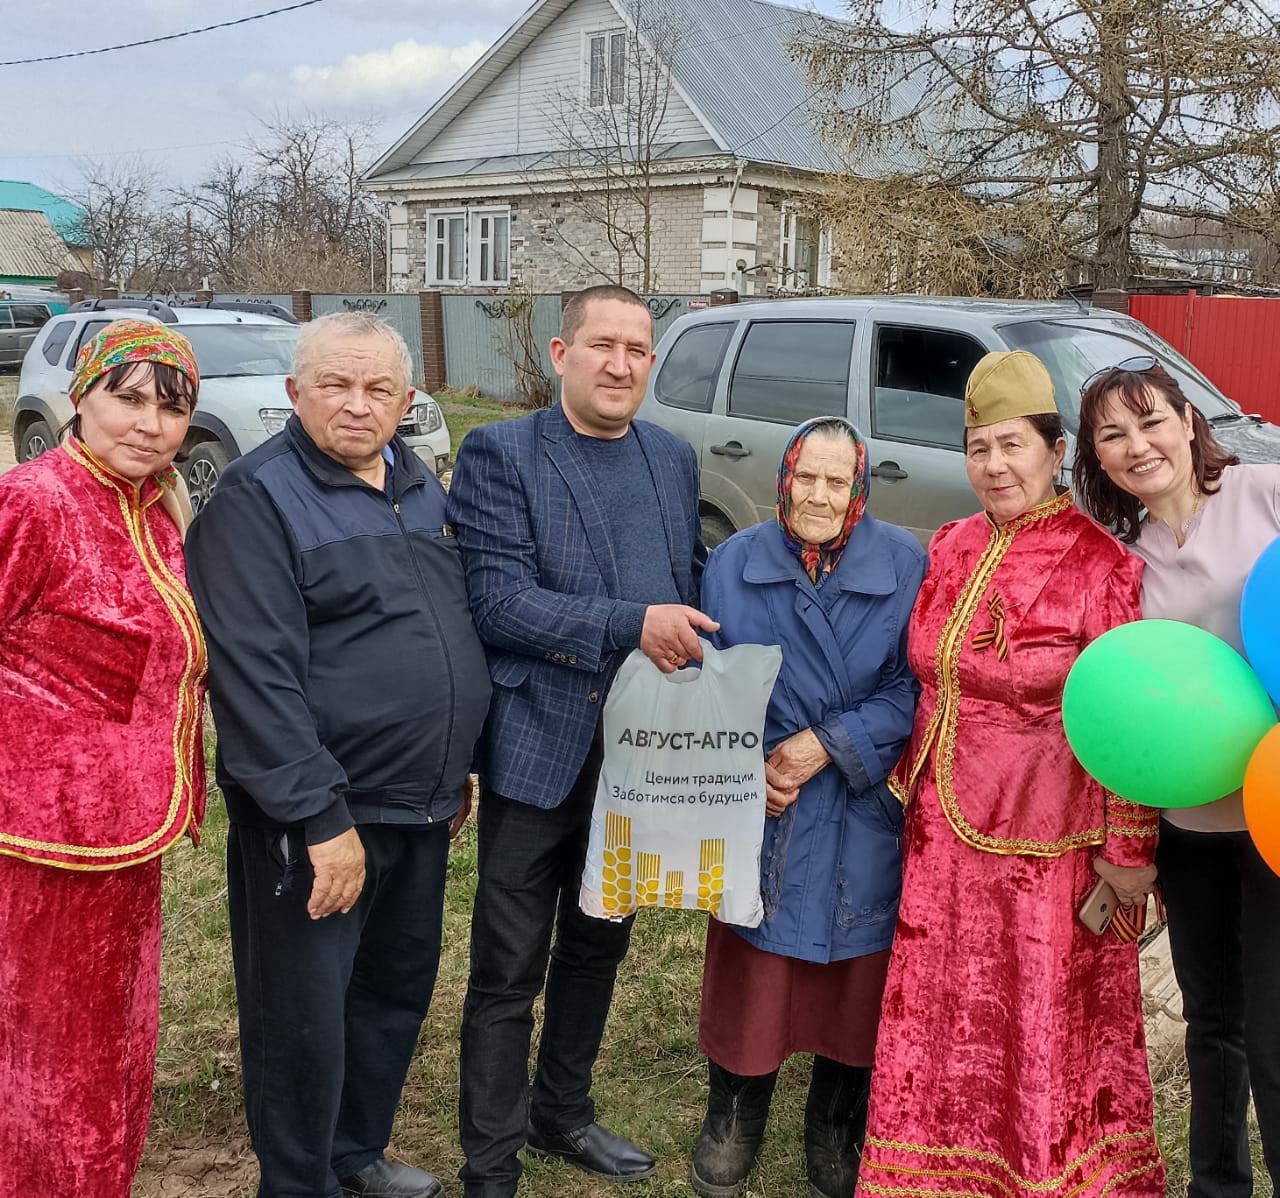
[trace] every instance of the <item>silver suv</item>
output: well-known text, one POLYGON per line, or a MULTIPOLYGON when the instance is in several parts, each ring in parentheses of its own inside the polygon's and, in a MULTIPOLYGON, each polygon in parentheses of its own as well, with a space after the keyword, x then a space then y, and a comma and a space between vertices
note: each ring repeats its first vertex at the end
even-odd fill
MULTIPOLYGON (((200 399, 178 460, 197 509, 208 499, 227 464, 281 430, 292 411, 284 387, 299 329, 294 315, 275 305, 244 301, 215 301, 193 305, 169 305, 161 302, 95 300, 82 303, 45 323, 24 357, 12 427, 15 456, 23 462, 56 445, 58 432, 74 415, 67 395, 73 366, 79 348, 108 322, 126 316, 179 326, 194 346, 201 373, 200 399)), ((451 449, 449 433, 435 399, 420 391, 398 430, 411 448, 437 474, 447 466, 451 449)))
POLYGON ((978 510, 965 473, 962 447, 964 386, 972 367, 989 350, 1026 349, 1047 363, 1069 432, 1077 430, 1080 383, 1096 370, 1144 352, 1159 357, 1214 426, 1223 443, 1247 461, 1280 461, 1280 429, 1243 413, 1184 358, 1144 326, 1127 316, 1065 303, 898 297, 862 297, 747 302, 691 313, 674 322, 661 339, 641 414, 691 443, 700 455, 703 534, 711 547, 735 531, 771 517, 776 507, 776 472, 785 443, 797 422, 824 413, 850 418, 867 440, 873 478, 869 508, 881 518, 911 529, 925 544, 937 526, 978 510))
POLYGON ((51 317, 51 308, 47 303, 38 301, 18 301, 0 300, 0 366, 16 366, 20 364, 27 349, 37 335, 38 331, 51 317))

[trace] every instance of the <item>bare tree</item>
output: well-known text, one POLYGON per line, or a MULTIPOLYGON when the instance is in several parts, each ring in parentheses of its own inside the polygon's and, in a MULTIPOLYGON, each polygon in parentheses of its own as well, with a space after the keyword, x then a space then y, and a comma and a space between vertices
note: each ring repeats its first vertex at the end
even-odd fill
POLYGON ((85 212, 83 235, 94 247, 96 277, 103 283, 127 288, 150 287, 156 275, 174 266, 175 248, 169 228, 157 203, 161 193, 158 175, 138 159, 124 159, 111 163, 89 160, 79 164, 83 183, 72 196, 85 212))
POLYGON ((82 184, 72 193, 86 211, 86 232, 95 249, 98 280, 133 290, 190 290, 208 279, 219 289, 278 292, 301 287, 321 291, 357 291, 376 286, 385 273, 385 227, 378 204, 357 185, 373 146, 368 125, 349 125, 308 114, 266 122, 246 150, 247 158, 225 157, 215 162, 197 186, 181 188, 164 187, 157 173, 134 159, 110 165, 91 161, 81 164, 82 184))
POLYGON ((874 250, 890 231, 901 239, 892 251, 906 274, 937 290, 984 271, 1000 290, 1049 289, 1083 267, 1098 288, 1123 288, 1131 275, 1133 233, 1155 216, 1214 221, 1268 244, 1280 244, 1280 130, 1275 119, 1280 86, 1280 34, 1268 0, 970 0, 924 6, 906 27, 886 20, 884 0, 849 0, 846 23, 823 22, 795 48, 819 85, 835 98, 827 115, 828 133, 871 182, 850 173, 832 181, 832 215, 854 247, 874 250))
MULTIPOLYGON (((279 118, 264 126, 263 134, 251 145, 258 195, 264 211, 265 241, 251 257, 256 260, 260 277, 255 286, 268 286, 262 270, 279 258, 278 251, 287 247, 297 264, 291 286, 343 289, 363 288, 382 275, 383 229, 376 201, 359 187, 360 176, 373 147, 373 129, 369 123, 344 124, 311 114, 296 118, 279 118)), ((285 286, 285 280, 277 276, 275 282, 285 286)))
POLYGON ((518 287, 509 295, 485 306, 485 312, 492 317, 501 317, 503 322, 498 338, 500 352, 515 368, 516 388, 526 406, 533 409, 550 407, 556 397, 554 383, 543 367, 541 352, 542 342, 535 332, 534 319, 537 296, 526 287, 518 287))
POLYGON ((237 288, 243 286, 244 258, 247 248, 262 232, 265 223, 260 180, 245 162, 228 156, 214 162, 204 180, 195 187, 174 192, 175 203, 184 208, 193 246, 193 264, 205 267, 201 272, 213 275, 226 287, 237 288))
POLYGON ((558 211, 548 209, 535 198, 554 186, 532 174, 527 179, 534 196, 535 219, 554 232, 563 255, 591 275, 650 293, 658 284, 654 261, 656 175, 672 90, 670 65, 685 32, 681 21, 657 0, 628 0, 626 30, 591 38, 589 66, 582 86, 561 87, 549 97, 547 113, 557 147, 555 158, 565 177, 564 193, 557 191, 558 211), (598 229, 608 247, 608 261, 603 262, 562 225, 561 216, 574 216, 598 229))

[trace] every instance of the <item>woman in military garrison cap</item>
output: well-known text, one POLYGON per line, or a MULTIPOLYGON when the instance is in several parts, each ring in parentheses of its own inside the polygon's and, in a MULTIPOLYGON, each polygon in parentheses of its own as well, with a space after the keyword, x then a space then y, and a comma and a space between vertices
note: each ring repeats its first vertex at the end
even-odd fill
POLYGON ((879 1030, 860 1195, 946 1193, 1063 1198, 1164 1194, 1164 1171, 1153 1128, 1136 944, 1086 930, 1076 914, 1100 875, 1112 884, 1135 926, 1154 880, 1156 813, 1111 796, 1083 772, 1066 743, 1059 706, 1067 673, 1085 645, 1112 627, 1137 619, 1141 564, 1054 485, 1066 446, 1048 371, 1033 354, 990 353, 976 365, 966 388, 965 447, 968 476, 984 510, 938 530, 930 549, 930 567, 911 618, 907 657, 922 687, 911 743, 894 776, 899 797, 907 805, 904 887, 879 1030))

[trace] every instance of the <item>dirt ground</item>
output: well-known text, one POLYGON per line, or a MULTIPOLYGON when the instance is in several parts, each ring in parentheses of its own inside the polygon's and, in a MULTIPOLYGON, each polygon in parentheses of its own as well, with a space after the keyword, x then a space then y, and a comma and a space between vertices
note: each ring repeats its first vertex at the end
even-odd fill
POLYGON ((15 373, 0 373, 0 435, 0 473, 15 464, 12 441, 9 433, 11 407, 17 396, 18 375, 15 373))

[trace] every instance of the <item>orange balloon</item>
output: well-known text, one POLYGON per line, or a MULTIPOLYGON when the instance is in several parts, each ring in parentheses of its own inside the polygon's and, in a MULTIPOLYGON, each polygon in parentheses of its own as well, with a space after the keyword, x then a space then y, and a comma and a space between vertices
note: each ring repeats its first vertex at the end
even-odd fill
POLYGON ((1280 874, 1280 725, 1276 725, 1264 736, 1251 756, 1244 779, 1243 802, 1246 823, 1259 853, 1275 873, 1280 874))

